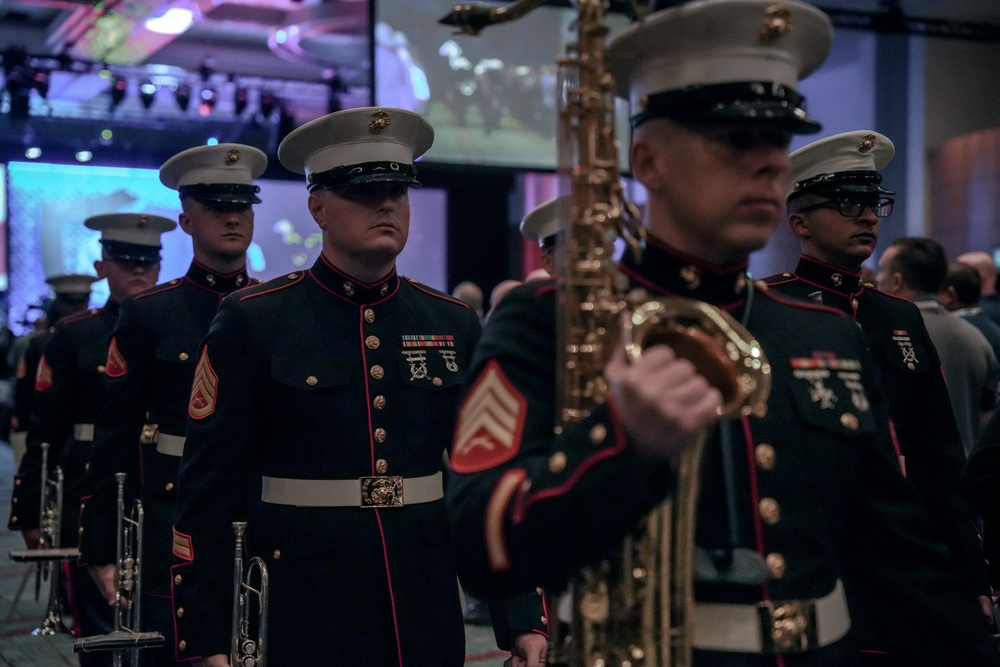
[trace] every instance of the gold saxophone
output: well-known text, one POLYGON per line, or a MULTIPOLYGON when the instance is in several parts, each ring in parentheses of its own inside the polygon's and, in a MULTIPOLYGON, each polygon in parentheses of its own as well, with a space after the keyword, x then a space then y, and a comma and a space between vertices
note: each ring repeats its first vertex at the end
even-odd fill
MULTIPOLYGON (((615 238, 623 238, 627 251, 640 255, 646 238, 636 208, 624 197, 614 127, 614 84, 605 66, 606 0, 578 0, 577 39, 559 60, 559 174, 568 184, 569 195, 559 215, 562 223, 556 248, 557 312, 557 434, 588 416, 607 397, 603 371, 615 345, 622 339, 629 359, 636 360, 649 345, 668 344, 724 394, 723 417, 764 413, 770 386, 770 368, 761 348, 746 329, 726 313, 706 303, 678 297, 652 300, 641 290, 627 291, 627 279, 618 270, 613 256, 615 238)), ((695 510, 704 437, 681 458, 674 497, 650 513, 615 556, 580 572, 571 584, 571 620, 554 619, 548 662, 576 667, 684 667, 691 664, 695 510)), ((488 25, 517 18, 542 4, 544 0, 523 0, 503 8, 460 4, 442 21, 473 35, 488 25)))

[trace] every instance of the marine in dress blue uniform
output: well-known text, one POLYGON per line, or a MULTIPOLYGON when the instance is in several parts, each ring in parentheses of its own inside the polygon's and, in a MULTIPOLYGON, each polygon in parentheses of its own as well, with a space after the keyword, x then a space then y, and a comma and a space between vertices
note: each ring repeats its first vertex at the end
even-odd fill
MULTIPOLYGON (((99 278, 109 280, 110 297, 102 308, 89 310, 60 320, 46 343, 36 382, 36 403, 27 439, 28 449, 22 465, 23 484, 16 486, 30 494, 30 506, 37 507, 41 443, 49 443, 49 467, 59 465, 64 475, 61 547, 78 546, 80 506, 94 434, 94 423, 103 403, 108 340, 118 315, 121 299, 128 294, 155 285, 159 270, 160 234, 177 226, 175 222, 158 216, 139 213, 94 215, 84 222, 87 227, 101 232, 102 258, 95 263, 99 278)), ((73 611, 81 637, 111 632, 114 613, 85 567, 72 563, 67 568, 72 588, 73 611)), ((113 657, 108 653, 80 654, 81 665, 110 665, 113 657)), ((84 279, 88 295, 93 276, 77 276, 84 279)), ((37 518, 32 527, 37 528, 37 518)))
MULTIPOLYGON (((50 443, 48 462, 50 472, 62 465, 65 479, 64 494, 69 499, 65 505, 72 507, 74 492, 78 502, 80 489, 73 487, 83 480, 72 473, 82 470, 61 458, 65 441, 72 439, 72 421, 70 427, 48 431, 36 424, 15 478, 8 529, 23 531, 37 531, 39 527, 39 515, 41 484, 41 441, 50 443)), ((34 357, 34 372, 31 376, 29 408, 22 408, 22 419, 26 430, 45 413, 46 398, 53 395, 46 392, 54 389, 53 357, 58 360, 66 359, 66 355, 61 354, 69 336, 64 330, 67 325, 80 319, 90 319, 96 311, 85 311, 59 319, 49 331, 28 346, 38 348, 26 355, 23 363, 28 364, 27 357, 34 357), (55 335, 56 341, 50 351, 46 348, 55 335)), ((58 276, 57 289, 70 290, 72 294, 83 297, 85 303, 89 298, 92 284, 98 277, 82 274, 58 276)), ((73 547, 77 540, 77 512, 63 513, 60 544, 73 547)), ((60 420, 71 417, 66 405, 62 404, 63 410, 54 415, 60 420)), ((35 535, 24 535, 29 547, 36 545, 39 538, 35 535)), ((103 354, 99 363, 94 365, 93 371, 103 364, 103 354)), ((29 384, 26 376, 23 383, 29 384)), ((23 375, 29 375, 26 368, 23 375)))
POLYGON ((795 90, 798 79, 819 65, 831 35, 824 15, 803 3, 748 0, 706 0, 655 13, 614 40, 607 51, 612 72, 635 110, 632 170, 650 192, 646 223, 650 235, 640 262, 626 254, 619 268, 631 286, 654 294, 683 296, 715 304, 745 324, 765 351, 773 373, 766 415, 719 422, 713 428, 711 393, 683 362, 654 347, 628 370, 613 358, 605 370, 610 400, 555 436, 555 285, 528 284, 511 293, 492 316, 475 354, 471 387, 460 409, 447 495, 464 586, 481 595, 520 589, 537 581, 558 590, 576 570, 613 550, 642 517, 669 496, 675 483, 667 448, 679 448, 708 426, 696 526, 696 543, 708 565, 695 580, 694 665, 847 665, 854 659, 845 640, 853 617, 843 590, 857 584, 881 593, 871 616, 888 642, 918 665, 997 664, 997 653, 982 623, 970 584, 959 577, 924 508, 900 474, 889 444, 885 407, 865 343, 855 323, 830 308, 789 300, 746 277, 747 256, 779 223, 786 182, 789 132, 817 131, 795 90), (796 600, 807 613, 785 624, 771 613, 796 600), (651 433, 642 425, 672 422, 676 431, 651 433), (643 394, 644 383, 664 389, 643 394))
POLYGON ((324 235, 323 252, 311 268, 275 279, 226 298, 202 347, 189 407, 188 441, 182 463, 174 537, 173 591, 179 660, 224 661, 230 650, 233 566, 232 521, 246 519, 248 555, 262 556, 271 574, 266 661, 273 667, 310 664, 457 665, 464 663, 464 630, 443 502, 443 455, 450 440, 457 405, 480 329, 477 315, 462 302, 395 273, 395 257, 404 245, 409 223, 407 188, 417 185, 412 162, 429 148, 434 133, 419 115, 393 108, 360 108, 331 114, 296 129, 280 144, 279 157, 289 170, 307 175, 310 208, 324 235))
MULTIPOLYGON (((939 358, 919 310, 909 301, 879 291, 859 278, 861 265, 875 250, 881 219, 891 214, 893 192, 882 186, 882 173, 894 154, 893 144, 887 137, 871 130, 855 130, 822 139, 791 153, 793 183, 789 196, 789 224, 802 241, 804 251, 794 272, 768 277, 768 285, 781 293, 831 306, 855 318, 863 330, 889 404, 891 431, 904 475, 914 484, 955 554, 958 564, 985 598, 990 594, 986 565, 972 515, 957 487, 966 460, 939 358)), ((859 637, 859 646, 869 652, 884 649, 884 643, 875 635, 859 637)), ((869 660, 889 661, 866 653, 869 660)), ((856 591, 864 599, 866 591, 856 591)))
POLYGON ((33 331, 16 340, 12 348, 12 364, 15 369, 13 392, 13 406, 9 439, 15 452, 15 463, 25 454, 27 433, 34 404, 35 381, 45 342, 59 319, 86 310, 89 304, 90 291, 89 286, 96 278, 82 274, 59 274, 45 279, 52 288, 54 296, 47 306, 43 306, 47 323, 45 327, 33 331))
POLYGON ((170 599, 171 531, 176 495, 175 485, 186 434, 187 405, 201 343, 224 296, 251 284, 245 268, 245 253, 252 231, 252 203, 260 202, 253 180, 266 169, 266 156, 256 148, 235 144, 221 144, 184 150, 160 167, 161 182, 179 191, 185 211, 199 211, 198 216, 182 214, 182 225, 192 236, 196 256, 185 275, 126 298, 108 343, 106 367, 109 394, 97 424, 81 518, 81 561, 105 572, 115 563, 117 486, 114 474, 125 471, 127 508, 135 497, 142 499, 145 517, 142 574, 144 631, 160 631, 167 640, 165 648, 144 652, 155 665, 173 664, 173 616, 170 599), (224 232, 230 228, 241 230, 228 251, 231 270, 221 272, 209 264, 220 261, 217 254, 206 253, 206 231, 224 232))

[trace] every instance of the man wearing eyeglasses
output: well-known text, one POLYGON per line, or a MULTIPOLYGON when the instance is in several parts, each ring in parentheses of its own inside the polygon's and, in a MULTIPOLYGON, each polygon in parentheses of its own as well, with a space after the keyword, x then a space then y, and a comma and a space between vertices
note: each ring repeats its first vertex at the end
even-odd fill
MULTIPOLYGON (((826 137, 790 154, 793 178, 788 200, 788 224, 801 243, 802 253, 794 273, 782 273, 766 279, 773 290, 828 306, 853 316, 863 330, 889 402, 892 438, 902 473, 916 486, 961 567, 982 594, 983 613, 990 613, 986 569, 970 512, 958 495, 958 481, 965 459, 961 438, 941 368, 941 362, 920 312, 909 300, 881 292, 861 279, 862 263, 874 253, 882 219, 892 214, 894 192, 882 186, 882 172, 891 160, 895 149, 888 138, 874 131, 860 130, 826 137)), ((858 646, 863 664, 894 665, 893 656, 887 654, 877 636, 866 636, 863 630, 872 626, 862 621, 858 646)), ((853 591, 861 599, 865 591, 853 591)))

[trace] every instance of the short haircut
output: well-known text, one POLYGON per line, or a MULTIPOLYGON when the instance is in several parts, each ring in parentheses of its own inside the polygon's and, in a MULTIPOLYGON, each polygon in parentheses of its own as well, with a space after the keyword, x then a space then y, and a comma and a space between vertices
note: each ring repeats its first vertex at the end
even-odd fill
POLYGON ((979 302, 981 291, 981 278, 977 269, 960 261, 953 261, 948 263, 948 269, 943 288, 950 287, 954 289, 956 297, 962 306, 973 306, 979 302))
POLYGON ((889 271, 900 273, 907 286, 919 292, 935 293, 943 287, 948 271, 948 261, 943 246, 935 240, 925 237, 904 237, 892 242, 891 247, 897 248, 897 253, 890 263, 889 271))

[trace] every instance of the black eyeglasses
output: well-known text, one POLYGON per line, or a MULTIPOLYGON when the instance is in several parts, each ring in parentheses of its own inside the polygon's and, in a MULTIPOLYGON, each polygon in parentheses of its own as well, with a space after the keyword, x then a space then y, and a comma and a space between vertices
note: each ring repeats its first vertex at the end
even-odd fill
POLYGON ((824 208, 837 209, 842 216, 849 217, 859 217, 864 210, 869 208, 880 218, 891 216, 894 201, 892 198, 882 197, 876 199, 864 198, 840 197, 799 209, 799 212, 807 212, 824 208))

